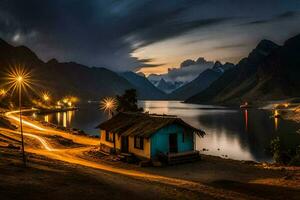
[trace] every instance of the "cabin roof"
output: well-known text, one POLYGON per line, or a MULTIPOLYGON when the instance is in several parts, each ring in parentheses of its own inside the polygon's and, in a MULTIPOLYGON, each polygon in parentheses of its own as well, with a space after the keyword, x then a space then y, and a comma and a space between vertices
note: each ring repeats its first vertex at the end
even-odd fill
POLYGON ((142 113, 134 113, 122 112, 114 116, 110 119, 104 122, 97 126, 97 128, 122 135, 123 136, 137 136, 149 138, 153 134, 160 129, 168 125, 175 124, 181 125, 184 129, 192 131, 198 135, 203 137, 205 134, 205 132, 199 129, 197 129, 183 121, 183 120, 175 116, 165 115, 161 115, 142 113))

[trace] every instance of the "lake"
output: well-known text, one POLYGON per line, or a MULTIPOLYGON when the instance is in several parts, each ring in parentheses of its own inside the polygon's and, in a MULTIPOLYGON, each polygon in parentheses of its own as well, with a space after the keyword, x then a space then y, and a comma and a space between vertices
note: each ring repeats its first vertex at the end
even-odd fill
MULTIPOLYGON (((266 150, 273 138, 279 136, 288 145, 296 142, 300 144, 300 134, 295 132, 300 128, 299 125, 293 122, 271 117, 273 115, 271 110, 250 109, 246 110, 229 108, 218 106, 187 104, 182 103, 178 101, 139 101, 139 105, 151 113, 176 115, 195 127, 203 130, 207 133, 204 138, 197 138, 196 142, 196 146, 202 153, 240 160, 266 161, 268 162, 272 161, 272 156, 266 150)), ((61 126, 78 128, 83 130, 89 134, 94 135, 100 134, 95 128, 98 124, 107 119, 107 115, 99 110, 99 105, 95 103, 80 105, 80 111, 71 111, 60 113, 56 113, 43 116, 37 116, 38 118, 61 126)))

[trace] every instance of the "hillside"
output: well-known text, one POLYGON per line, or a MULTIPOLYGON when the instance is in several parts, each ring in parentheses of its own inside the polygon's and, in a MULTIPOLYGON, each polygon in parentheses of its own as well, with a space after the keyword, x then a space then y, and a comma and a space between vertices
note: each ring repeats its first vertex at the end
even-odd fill
POLYGON ((211 69, 207 69, 201 73, 197 78, 190 82, 186 84, 172 92, 169 96, 170 99, 174 99, 183 100, 194 95, 208 87, 211 83, 221 76, 222 73, 211 69))
POLYGON ((234 65, 230 63, 225 63, 224 65, 218 61, 217 61, 211 69, 207 69, 201 73, 192 81, 186 84, 172 92, 169 96, 170 99, 173 99, 184 100, 192 96, 193 96, 207 88, 225 72, 230 69, 231 69, 235 66, 234 65))
POLYGON ((141 76, 133 72, 122 72, 124 73, 120 73, 120 75, 133 85, 138 91, 139 96, 144 99, 162 99, 166 98, 166 94, 155 87, 145 76, 141 76))
MULTIPOLYGON (((99 99, 100 97, 109 96, 122 93, 126 89, 134 88, 137 89, 138 97, 144 100, 145 96, 144 91, 140 87, 136 87, 116 73, 105 68, 90 67, 72 62, 58 62, 57 60, 53 59, 47 62, 44 62, 37 57, 35 53, 28 48, 24 46, 15 47, 0 39, 0 69, 1 67, 0 77, 2 77, 0 81, 2 86, 5 81, 6 74, 10 67, 18 65, 21 65, 30 70, 35 83, 34 88, 38 91, 49 91, 52 95, 61 97, 67 95, 74 95, 78 96, 82 99, 99 99)), ((151 98, 151 93, 145 97, 151 98)))
POLYGON ((186 102, 193 103, 214 103, 237 104, 246 101, 257 102, 280 99, 291 97, 300 96, 300 82, 298 78, 300 59, 297 54, 300 50, 300 35, 299 35, 286 41, 283 46, 279 46, 272 42, 267 40, 261 41, 255 49, 250 53, 248 57, 243 59, 237 64, 236 69, 233 69, 226 72, 216 81, 203 91, 186 100, 186 102))

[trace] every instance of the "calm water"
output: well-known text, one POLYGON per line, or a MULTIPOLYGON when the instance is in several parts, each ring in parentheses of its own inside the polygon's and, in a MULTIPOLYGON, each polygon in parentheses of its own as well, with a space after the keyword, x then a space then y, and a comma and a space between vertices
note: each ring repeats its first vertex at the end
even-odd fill
MULTIPOLYGON (((252 109, 247 110, 231 109, 223 107, 202 105, 186 104, 176 101, 139 101, 140 106, 151 113, 176 115, 192 125, 203 130, 208 134, 203 138, 197 138, 196 145, 198 150, 208 149, 202 153, 242 160, 267 161, 272 161, 271 155, 267 153, 266 149, 269 145, 271 139, 279 135, 288 146, 294 143, 300 143, 300 135, 295 132, 299 129, 298 125, 292 122, 270 117, 272 115, 271 111, 252 109)), ((95 135, 99 132, 95 128, 98 124, 107 119, 107 116, 100 111, 97 104, 80 105, 80 111, 71 111, 63 113, 58 113, 37 117, 46 121, 67 127, 73 127, 81 129, 90 134, 95 135)))

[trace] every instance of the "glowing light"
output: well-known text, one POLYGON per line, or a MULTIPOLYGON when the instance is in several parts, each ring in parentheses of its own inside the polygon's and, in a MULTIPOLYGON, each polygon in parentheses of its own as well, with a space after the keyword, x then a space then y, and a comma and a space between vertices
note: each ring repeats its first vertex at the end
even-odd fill
POLYGON ((7 80, 6 84, 10 86, 9 87, 8 90, 12 89, 12 93, 13 92, 17 89, 24 89, 26 92, 26 88, 28 87, 32 89, 31 85, 32 83, 31 79, 30 81, 31 75, 30 77, 30 72, 24 68, 20 66, 16 66, 18 67, 10 68, 7 75, 7 80))
POLYGON ((248 110, 246 109, 244 110, 245 120, 245 131, 248 132, 248 110))
POLYGON ((22 76, 18 76, 17 79, 18 82, 22 82, 23 81, 23 77, 22 76))
POLYGON ((274 121, 275 131, 279 130, 278 129, 279 121, 278 122, 279 118, 278 120, 279 113, 278 110, 275 110, 274 113, 274 121))
POLYGON ((67 114, 67 121, 70 125, 71 124, 74 112, 75 111, 68 111, 67 114))
MULTIPOLYGON (((30 122, 23 119, 24 120, 22 120, 24 124, 32 128, 36 128, 35 129, 43 131, 45 130, 47 130, 30 122)), ((6 113, 6 117, 7 116, 12 119, 18 122, 19 123, 20 123, 20 119, 19 118, 9 114, 13 113, 11 111, 10 113, 6 113)), ((16 113, 20 112, 18 111, 14 112, 16 113)))
POLYGON ((113 98, 108 98, 110 97, 103 99, 100 103, 100 108, 105 111, 111 112, 112 111, 116 108, 116 104, 117 104, 115 99, 113 98))
POLYGON ((44 92, 42 95, 43 100, 45 101, 49 101, 50 99, 50 94, 48 92, 44 92))
POLYGON ((57 121, 59 125, 60 123, 60 119, 61 117, 59 112, 58 111, 56 118, 57 116, 57 121))
POLYGON ((72 106, 72 102, 68 102, 68 106, 71 107, 72 106))
POLYGON ((67 127, 67 115, 65 111, 63 114, 63 127, 67 127))
POLYGON ((6 94, 6 90, 4 89, 0 89, 0 96, 5 96, 6 94))
POLYGON ((49 116, 47 115, 45 115, 44 120, 45 122, 49 122, 49 116))
POLYGON ((73 103, 75 103, 79 101, 80 100, 76 97, 72 96, 71 98, 70 96, 70 101, 73 103))

